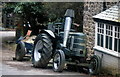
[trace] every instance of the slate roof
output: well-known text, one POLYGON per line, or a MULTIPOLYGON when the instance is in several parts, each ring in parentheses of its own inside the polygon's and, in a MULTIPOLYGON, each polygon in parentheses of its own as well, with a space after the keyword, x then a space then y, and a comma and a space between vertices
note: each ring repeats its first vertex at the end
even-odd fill
POLYGON ((105 20, 116 22, 120 23, 120 6, 116 5, 112 7, 94 16, 92 17, 95 18, 105 20))

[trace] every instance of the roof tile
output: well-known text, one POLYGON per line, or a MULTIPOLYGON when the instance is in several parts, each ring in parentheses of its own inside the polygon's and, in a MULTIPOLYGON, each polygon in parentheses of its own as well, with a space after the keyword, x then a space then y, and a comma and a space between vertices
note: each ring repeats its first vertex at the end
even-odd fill
POLYGON ((98 18, 99 19, 112 21, 116 22, 120 22, 120 6, 116 5, 112 7, 94 16, 92 17, 94 18, 98 18))

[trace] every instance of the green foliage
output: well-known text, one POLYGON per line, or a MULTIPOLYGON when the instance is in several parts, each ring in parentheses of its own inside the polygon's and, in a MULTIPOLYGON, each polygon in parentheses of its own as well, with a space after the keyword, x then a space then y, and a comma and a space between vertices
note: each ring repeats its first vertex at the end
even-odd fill
POLYGON ((83 19, 83 2, 42 2, 44 3, 40 2, 15 2, 17 3, 13 2, 9 2, 11 3, 5 3, 4 13, 5 11, 5 13, 9 13, 14 12, 12 13, 18 14, 22 17, 24 21, 31 21, 29 22, 33 24, 31 25, 35 25, 37 23, 53 22, 59 22, 59 21, 61 22, 64 16, 64 14, 67 9, 71 9, 75 10, 75 17, 74 22, 80 24, 80 28, 79 26, 78 31, 82 31, 83 19))
POLYGON ((43 3, 39 2, 15 2, 17 3, 13 2, 11 3, 5 3, 5 8, 3 9, 4 13, 11 13, 18 14, 25 20, 23 21, 35 22, 35 19, 39 20, 36 22, 43 23, 46 21, 47 21, 47 17, 44 10, 45 10, 43 7, 43 3))
POLYGON ((48 15, 49 21, 53 22, 57 21, 55 22, 61 21, 61 19, 63 19, 65 12, 67 9, 73 9, 75 12, 75 17, 74 22, 80 24, 80 27, 76 29, 78 29, 78 31, 82 31, 83 29, 82 24, 83 26, 83 15, 84 5, 83 7, 84 3, 82 2, 47 2, 49 3, 44 3, 44 6, 46 10, 46 12, 48 15))
POLYGON ((7 13, 12 13, 17 4, 18 3, 10 2, 11 3, 6 2, 8 3, 3 3, 3 7, 4 5, 3 9, 3 13, 9 14, 7 13))

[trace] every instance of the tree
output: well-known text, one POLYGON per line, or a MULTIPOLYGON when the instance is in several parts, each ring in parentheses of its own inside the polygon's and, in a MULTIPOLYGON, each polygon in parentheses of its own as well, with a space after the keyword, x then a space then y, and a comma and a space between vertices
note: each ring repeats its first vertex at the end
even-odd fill
POLYGON ((25 21, 29 21, 31 24, 33 20, 34 22, 36 18, 37 22, 41 23, 45 23, 43 22, 47 21, 47 17, 45 11, 45 9, 43 7, 43 3, 39 2, 9 2, 11 3, 7 3, 5 4, 4 13, 10 13, 19 14, 24 20, 25 21))
POLYGON ((65 9, 71 9, 75 10, 75 17, 74 22, 80 24, 80 26, 78 30, 78 31, 82 31, 83 30, 82 28, 83 22, 82 24, 83 20, 83 9, 84 11, 83 7, 84 3, 82 2, 77 2, 79 3, 73 2, 53 2, 55 3, 49 2, 18 2, 16 3, 12 2, 10 3, 6 3, 7 7, 6 8, 7 12, 13 12, 20 15, 23 19, 21 20, 28 21, 29 21, 32 26, 34 26, 34 29, 36 24, 36 23, 40 23, 41 24, 46 23, 50 21, 51 22, 58 22, 62 20, 60 19, 63 19, 65 11, 67 10, 65 9))
POLYGON ((82 33, 83 28, 82 24, 83 26, 83 15, 84 5, 83 7, 84 3, 82 2, 56 2, 52 3, 50 2, 46 2, 48 3, 44 3, 45 9, 46 7, 46 12, 48 15, 49 20, 52 22, 58 21, 57 22, 61 20, 59 19, 63 19, 66 9, 73 9, 75 12, 75 17, 74 22, 80 24, 80 28, 79 26, 78 31, 81 31, 82 33))
MULTIPOLYGON (((45 5, 41 2, 11 2, 9 3, 5 3, 4 7, 3 12, 7 14, 7 13, 11 13, 19 15, 20 18, 23 23, 25 23, 29 21, 29 23, 30 23, 32 28, 31 29, 36 32, 32 32, 36 34, 38 32, 34 30, 38 30, 38 27, 41 25, 37 26, 37 23, 42 24, 46 22, 47 20, 48 22, 47 14, 45 12, 44 6, 42 5, 45 5)), ((23 33, 26 34, 26 32, 23 33)))

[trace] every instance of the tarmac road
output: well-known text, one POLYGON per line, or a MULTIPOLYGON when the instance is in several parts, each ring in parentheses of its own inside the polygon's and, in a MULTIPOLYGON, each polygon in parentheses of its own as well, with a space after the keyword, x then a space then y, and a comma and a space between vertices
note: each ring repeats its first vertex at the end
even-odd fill
POLYGON ((15 31, 0 31, 0 41, 3 42, 9 40, 7 41, 12 40, 13 40, 15 36, 15 31))
MULTIPOLYGON (((47 67, 46 69, 36 68, 33 67, 31 61, 24 61, 20 62, 18 61, 14 61, 13 59, 15 52, 16 51, 9 50, 9 49, 2 46, 2 42, 8 40, 13 40, 15 36, 15 32, 14 31, 6 32, 5 31, 3 32, 0 31, 0 39, 4 39, 0 42, 0 60, 1 58, 0 63, 0 67, 2 67, 2 69, 0 69, 1 75, 2 75, 4 76, 2 77, 7 77, 3 75, 14 75, 14 76, 10 76, 11 77, 15 77, 15 76, 16 75, 20 75, 18 76, 22 75, 31 75, 28 77, 36 77, 38 75, 39 77, 43 76, 41 77, 46 77, 44 76, 49 77, 47 76, 53 77, 57 77, 55 76, 60 77, 74 77, 78 76, 76 77, 81 77, 85 76, 83 77, 89 76, 84 73, 77 72, 69 70, 64 70, 62 73, 54 72, 53 73, 52 66, 47 67)), ((21 76, 23 77, 25 76, 21 76)))

